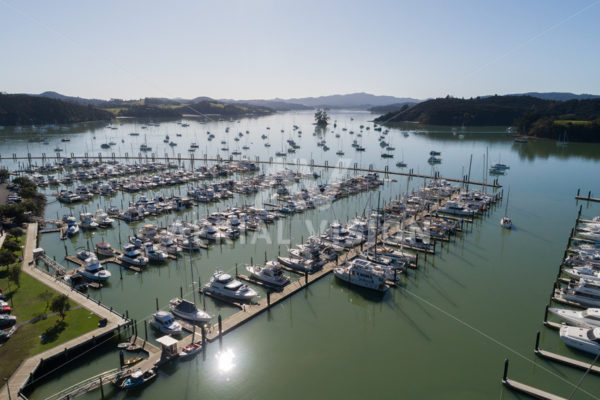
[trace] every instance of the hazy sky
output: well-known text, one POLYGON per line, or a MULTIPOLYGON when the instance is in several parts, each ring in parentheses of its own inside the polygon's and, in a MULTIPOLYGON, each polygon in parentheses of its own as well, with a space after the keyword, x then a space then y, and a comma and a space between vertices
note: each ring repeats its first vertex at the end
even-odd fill
POLYGON ((0 92, 36 93, 51 90, 70 95, 101 98, 186 97, 206 96, 237 99, 316 96, 360 91, 404 97, 470 96, 531 91, 565 91, 600 94, 600 0, 506 0, 318 1, 307 0, 171 1, 46 1, 0 0, 0 92))

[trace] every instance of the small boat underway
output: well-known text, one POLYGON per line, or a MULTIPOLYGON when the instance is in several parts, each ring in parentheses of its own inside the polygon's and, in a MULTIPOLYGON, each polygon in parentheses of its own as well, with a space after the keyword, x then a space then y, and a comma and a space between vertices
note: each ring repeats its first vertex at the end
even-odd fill
POLYGON ((559 333, 560 337, 566 345, 582 351, 596 355, 600 352, 600 328, 595 328, 591 329, 578 327, 566 326, 562 326, 559 333))
POLYGON ((175 321, 173 314, 169 312, 161 310, 153 313, 153 319, 150 323, 151 325, 165 334, 180 334, 182 331, 182 325, 175 321))
POLYGON ((503 218, 501 219, 500 223, 503 228, 508 229, 512 229, 512 221, 508 216, 507 212, 508 208, 508 203, 510 192, 510 190, 508 191, 506 203, 505 214, 503 218))
POLYGON ((339 266, 334 268, 334 275, 338 278, 349 283, 366 288, 382 292, 388 291, 389 286, 385 284, 385 275, 382 269, 374 268, 376 264, 366 260, 360 259, 354 259, 346 266, 339 266))
POLYGON ((173 314, 183 319, 195 322, 206 322, 210 321, 211 317, 207 312, 198 309, 195 304, 187 300, 180 298, 175 298, 170 301, 170 309, 173 314))
POLYGON ((217 270, 213 275, 209 283, 204 288, 205 291, 231 299, 238 300, 248 301, 257 296, 257 292, 250 288, 246 285, 232 278, 231 275, 225 273, 219 270, 217 270))

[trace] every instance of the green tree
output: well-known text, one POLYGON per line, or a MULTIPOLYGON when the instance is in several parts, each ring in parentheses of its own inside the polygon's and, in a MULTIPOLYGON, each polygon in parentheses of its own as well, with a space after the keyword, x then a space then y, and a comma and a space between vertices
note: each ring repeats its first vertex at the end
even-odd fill
POLYGON ((15 254, 11 251, 4 249, 0 249, 0 266, 7 266, 17 261, 17 258, 15 254))
POLYGON ((0 169, 0 183, 4 183, 9 177, 9 173, 8 170, 4 169, 0 169))
POLYGON ((20 228, 18 227, 15 227, 11 228, 6 232, 10 235, 14 237, 19 237, 24 235, 24 231, 20 228))
POLYGON ((316 125, 320 127, 324 127, 328 125, 329 117, 326 111, 321 109, 320 109, 315 112, 315 121, 316 125))
POLYGON ((3 248, 10 251, 14 253, 15 252, 19 251, 21 248, 20 244, 11 236, 8 236, 3 245, 3 248))
POLYGON ((21 270, 20 266, 15 266, 11 268, 10 267, 8 274, 8 280, 13 283, 18 287, 20 288, 20 280, 21 270))
POLYGON ((61 317, 61 320, 64 320, 65 314, 66 312, 70 310, 70 305, 68 297, 66 295, 62 294, 63 295, 58 295, 54 297, 50 305, 50 309, 51 311, 59 313, 61 317))

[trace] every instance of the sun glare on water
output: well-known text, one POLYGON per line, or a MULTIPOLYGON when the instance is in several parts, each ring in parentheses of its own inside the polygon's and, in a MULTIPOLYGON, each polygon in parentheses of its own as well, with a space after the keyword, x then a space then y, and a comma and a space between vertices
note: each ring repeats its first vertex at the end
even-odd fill
POLYGON ((226 349, 226 350, 219 352, 216 356, 218 368, 219 372, 225 373, 229 372, 236 366, 234 362, 235 355, 231 349, 226 349))

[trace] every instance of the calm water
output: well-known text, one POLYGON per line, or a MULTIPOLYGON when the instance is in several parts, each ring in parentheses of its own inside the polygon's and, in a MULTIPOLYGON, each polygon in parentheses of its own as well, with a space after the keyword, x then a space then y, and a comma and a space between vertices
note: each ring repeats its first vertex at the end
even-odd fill
MULTIPOLYGON (((142 129, 143 122, 125 121, 114 131, 101 126, 84 126, 35 134, 50 144, 23 141, 24 133, 7 128, 0 132, 3 165, 18 166, 6 158, 13 154, 51 155, 57 146, 69 153, 137 154, 140 144, 146 142, 157 154, 186 155, 190 142, 200 143, 196 157, 222 155, 221 140, 226 140, 231 151, 248 144, 247 157, 267 159, 288 146, 284 141, 291 137, 302 147, 288 159, 353 165, 396 168, 395 163, 403 159, 415 172, 432 173, 427 161, 431 149, 442 151, 443 163, 435 169, 443 176, 459 177, 467 173, 472 154, 471 177, 476 180, 484 179, 484 156, 487 152, 490 163, 503 162, 512 167, 499 183, 510 189, 509 213, 516 227, 510 232, 501 231, 499 221, 505 210, 502 203, 483 219, 415 271, 410 271, 402 287, 391 290, 382 299, 340 284, 330 275, 223 338, 222 348, 217 342, 207 347, 206 356, 167 365, 152 385, 136 393, 112 392, 112 397, 177 398, 335 398, 362 398, 376 394, 378 398, 517 398, 500 384, 504 357, 512 360, 508 376, 567 397, 582 373, 535 357, 533 352, 536 330, 542 330, 542 348, 586 360, 586 356, 565 348, 555 331, 544 328, 541 322, 561 257, 578 209, 574 199, 577 188, 600 194, 599 165, 600 145, 574 144, 559 148, 553 141, 517 145, 504 135, 504 128, 469 128, 454 136, 448 126, 415 131, 413 125, 391 129, 386 139, 395 148, 393 160, 381 159, 376 132, 363 130, 363 138, 357 137, 360 125, 371 126, 369 113, 336 112, 331 115, 338 125, 319 137, 313 136, 312 113, 300 112, 239 121, 202 123, 191 121, 186 129, 171 121, 142 129), (101 151, 100 144, 112 140, 119 144, 110 151, 101 151), (357 154, 351 146, 355 138, 368 150, 357 154), (172 149, 162 141, 166 133, 179 145, 172 149), (315 142, 325 137, 330 150, 325 153, 315 142), (261 134, 267 134, 272 147, 264 147, 261 134), (217 135, 212 142, 206 141, 207 131, 217 135), (248 130, 237 144, 233 137, 248 130), (342 158, 334 154, 341 148, 347 153, 342 158), (291 130, 298 124, 302 137, 291 130), (61 137, 69 137, 72 141, 62 144, 61 137), (127 135, 139 131, 138 138, 127 135)), ((118 266, 109 265, 114 277, 102 291, 89 291, 91 295, 140 321, 150 318, 157 297, 162 307, 182 289, 192 299, 192 281, 206 283, 217 266, 234 273, 236 264, 264 261, 285 252, 289 238, 297 245, 325 221, 345 220, 377 205, 376 191, 338 201, 332 205, 283 220, 263 232, 232 244, 226 244, 159 266, 149 267, 142 275, 124 271, 120 281, 118 266)), ((109 345, 78 360, 35 389, 30 398, 41 399, 81 380, 118 365, 118 353, 109 345)), ((59 260, 77 248, 104 239, 116 246, 141 225, 121 225, 61 242, 56 234, 42 235, 39 245, 59 260)), ((238 196, 225 202, 149 220, 163 227, 177 218, 190 220, 233 204, 260 204, 274 195, 266 190, 255 196, 238 196)), ((119 194, 111 199, 97 198, 88 203, 67 207, 51 200, 46 212, 49 217, 126 203, 132 198, 129 194, 119 194)), ((381 190, 382 202, 423 184, 422 180, 407 181, 404 177, 386 183, 381 190)), ((588 375, 574 399, 594 398, 600 391, 600 378, 588 375)), ((331 170, 316 181, 308 180, 292 188, 339 180, 348 173, 331 170)), ((206 298, 207 311, 226 317, 237 311, 206 298)), ((600 215, 600 207, 584 205, 583 216, 600 215)), ((179 188, 170 188, 162 193, 179 192, 179 188)), ((98 392, 84 398, 98 398, 98 392)), ((278 170, 269 166, 265 172, 278 170)))

